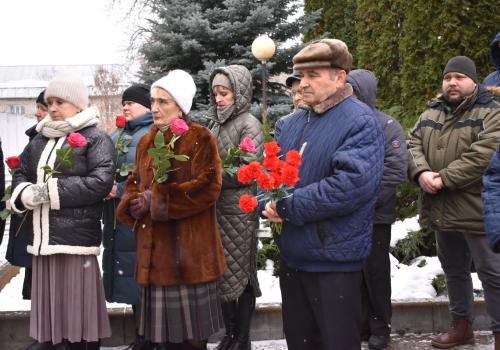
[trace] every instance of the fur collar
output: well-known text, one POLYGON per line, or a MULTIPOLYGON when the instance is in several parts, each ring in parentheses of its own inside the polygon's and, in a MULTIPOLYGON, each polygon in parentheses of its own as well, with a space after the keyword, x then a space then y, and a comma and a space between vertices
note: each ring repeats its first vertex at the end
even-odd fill
POLYGON ((316 105, 308 108, 319 114, 322 114, 340 103, 344 100, 349 97, 353 94, 353 90, 351 85, 346 83, 346 84, 325 100, 316 105))

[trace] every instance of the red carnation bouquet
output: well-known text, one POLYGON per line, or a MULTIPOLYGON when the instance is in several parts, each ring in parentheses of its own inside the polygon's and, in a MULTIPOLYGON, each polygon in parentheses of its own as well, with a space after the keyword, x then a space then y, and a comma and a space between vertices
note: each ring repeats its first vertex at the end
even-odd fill
MULTIPOLYGON (((298 151, 292 150, 286 153, 284 161, 278 155, 280 148, 276 142, 272 141, 264 144, 265 154, 262 164, 256 161, 252 161, 248 165, 244 165, 240 167, 237 173, 238 181, 244 184, 249 184, 256 181, 258 187, 262 193, 257 196, 245 194, 240 197, 239 204, 239 208, 246 213, 250 213, 256 209, 259 201, 272 202, 276 202, 289 196, 288 191, 293 188, 299 180, 299 169, 301 162, 301 156, 298 151)), ((275 234, 281 234, 282 223, 270 222, 271 231, 275 234)))

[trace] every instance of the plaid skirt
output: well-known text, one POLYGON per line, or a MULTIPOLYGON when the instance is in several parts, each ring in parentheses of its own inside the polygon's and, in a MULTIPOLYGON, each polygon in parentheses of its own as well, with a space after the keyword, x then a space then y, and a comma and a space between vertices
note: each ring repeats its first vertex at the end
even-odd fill
POLYGON ((138 333, 154 343, 163 343, 167 342, 181 343, 185 340, 193 340, 198 341, 207 340, 213 334, 223 327, 223 322, 216 282, 192 285, 156 286, 141 287, 139 299, 138 333))

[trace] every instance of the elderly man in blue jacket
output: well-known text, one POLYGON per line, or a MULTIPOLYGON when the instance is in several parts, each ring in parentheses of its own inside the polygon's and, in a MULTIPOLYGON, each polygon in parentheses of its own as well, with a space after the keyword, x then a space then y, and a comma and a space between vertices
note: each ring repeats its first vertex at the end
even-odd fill
POLYGON ((275 237, 281 255, 280 282, 282 297, 283 323, 288 349, 352 350, 361 348, 360 330, 361 326, 361 288, 363 263, 370 253, 374 210, 383 173, 384 151, 384 137, 380 125, 371 108, 352 96, 352 87, 345 82, 352 63, 352 57, 343 41, 333 39, 324 39, 311 43, 293 57, 294 69, 302 74, 301 87, 303 94, 303 102, 308 105, 308 109, 301 108, 291 115, 279 120, 275 129, 275 136, 283 154, 292 149, 302 150, 302 164, 299 170, 300 181, 296 185, 292 195, 275 203, 267 203, 262 214, 273 222, 283 222, 282 233, 275 237))

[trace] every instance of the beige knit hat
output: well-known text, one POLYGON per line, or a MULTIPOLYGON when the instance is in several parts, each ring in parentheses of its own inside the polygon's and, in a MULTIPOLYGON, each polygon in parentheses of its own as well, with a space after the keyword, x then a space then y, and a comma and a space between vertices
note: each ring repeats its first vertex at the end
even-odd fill
POLYGON ((71 103, 82 110, 87 108, 89 101, 88 90, 81 78, 77 76, 65 74, 67 75, 61 75, 54 78, 50 81, 45 92, 44 98, 47 101, 49 97, 56 97, 71 103))
POLYGON ((350 70, 352 65, 352 56, 348 49, 347 45, 343 41, 336 39, 320 39, 322 40, 315 41, 310 44, 297 53, 293 58, 293 69, 297 70, 314 67, 327 67, 343 69, 347 74, 350 70))

